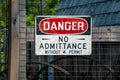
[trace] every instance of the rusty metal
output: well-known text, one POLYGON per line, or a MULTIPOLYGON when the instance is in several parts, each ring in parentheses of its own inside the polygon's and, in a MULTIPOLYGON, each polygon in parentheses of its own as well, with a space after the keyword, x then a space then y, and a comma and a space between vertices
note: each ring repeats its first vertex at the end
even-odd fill
POLYGON ((102 67, 107 69, 109 72, 107 73, 105 78, 103 79, 107 79, 107 78, 110 73, 114 74, 114 71, 110 66, 102 64, 101 62, 89 57, 85 56, 63 56, 65 57, 60 57, 50 62, 51 63, 45 62, 38 62, 26 63, 29 64, 33 65, 36 64, 41 64, 45 65, 41 70, 36 73, 38 74, 34 76, 34 80, 40 79, 36 77, 39 77, 37 76, 41 74, 43 70, 47 69, 49 67, 53 67, 53 68, 58 70, 65 74, 67 77, 68 75, 68 79, 69 78, 72 80, 74 79, 72 77, 73 75, 61 67, 57 65, 54 65, 54 63, 60 60, 70 58, 77 57, 82 58, 86 60, 87 59, 89 59, 89 63, 90 61, 89 66, 88 72, 81 72, 81 77, 82 75, 84 80, 87 76, 89 76, 90 75, 92 76, 90 77, 95 76, 90 74, 92 74, 91 70, 92 68, 92 64, 94 61, 97 65, 98 64, 104 65, 102 67))
MULTIPOLYGON (((47 67, 51 67, 62 72, 63 73, 69 78, 72 80, 72 76, 71 78, 72 74, 67 71, 61 67, 57 65, 52 64, 45 62, 32 62, 32 64, 42 64, 47 66, 45 67, 49 66, 47 67)), ((42 68, 41 72, 43 70, 42 68)), ((35 77, 37 77, 36 75, 35 77)), ((37 80, 37 79, 36 78, 36 80, 37 80)))

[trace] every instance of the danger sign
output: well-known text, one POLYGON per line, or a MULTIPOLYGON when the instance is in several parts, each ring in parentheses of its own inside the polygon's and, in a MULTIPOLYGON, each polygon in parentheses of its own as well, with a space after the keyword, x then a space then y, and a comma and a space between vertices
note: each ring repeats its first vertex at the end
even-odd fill
POLYGON ((87 16, 81 16, 83 17, 75 16, 43 16, 39 16, 37 17, 36 18, 35 35, 35 51, 36 55, 90 55, 91 53, 91 17, 87 16))

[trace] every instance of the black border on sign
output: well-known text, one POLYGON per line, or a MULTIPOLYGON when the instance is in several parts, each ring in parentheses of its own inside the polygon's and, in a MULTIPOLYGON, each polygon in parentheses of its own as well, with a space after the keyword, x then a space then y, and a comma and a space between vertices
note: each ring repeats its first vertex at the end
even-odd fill
MULTIPOLYGON (((42 19, 46 18, 59 17, 71 17, 82 18, 86 20, 88 24, 88 29, 85 33, 79 34, 72 34, 75 35, 91 35, 92 33, 92 24, 91 26, 92 20, 91 16, 36 16, 35 19, 35 35, 57 35, 55 34, 46 34, 42 33, 39 29, 39 23, 42 19)), ((61 35, 65 35, 63 34, 58 34, 61 35)), ((67 35, 69 35, 68 33, 67 35)), ((72 35, 71 33, 70 35, 72 35)))
MULTIPOLYGON (((70 15, 64 16, 54 15, 56 16, 36 16, 35 19, 35 35, 34 33, 35 38, 34 39, 36 45, 36 34, 37 35, 52 35, 50 34, 45 34, 40 32, 38 33, 36 32, 39 27, 37 23, 38 20, 39 21, 45 18, 59 17, 74 17, 81 18, 85 19, 88 23, 88 28, 89 32, 90 33, 86 32, 82 34, 72 34, 75 35, 90 35, 91 37, 91 53, 89 55, 93 54, 92 53, 92 17, 90 15, 86 15, 74 16, 70 16, 72 15, 68 16, 70 15), (41 18, 39 19, 37 20, 37 18, 41 18)), ((37 56, 36 52, 36 49, 35 49, 35 53, 37 56)), ((65 35, 63 34, 59 34, 60 35, 65 35)), ((35 48, 37 47, 35 45, 35 48)), ((56 34, 51 34, 54 35, 56 34)), ((82 56, 84 55, 79 55, 82 56)), ((69 35, 68 33, 67 35, 69 35)), ((72 35, 71 33, 70 35, 72 35)), ((53 55, 52 53, 51 55, 53 55)), ((75 56, 74 54, 73 56, 75 56)), ((38 23, 39 23, 40 22, 38 22, 38 23)), ((43 55, 44 55, 44 54, 43 53, 43 55)), ((86 55, 86 54, 85 53, 85 55, 86 55)), ((58 35, 58 34, 57 34, 57 35, 58 35)))

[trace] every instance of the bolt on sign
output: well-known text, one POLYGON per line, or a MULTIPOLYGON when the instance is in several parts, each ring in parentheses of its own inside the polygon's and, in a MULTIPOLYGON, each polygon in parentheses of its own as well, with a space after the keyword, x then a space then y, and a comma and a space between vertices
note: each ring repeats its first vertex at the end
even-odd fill
POLYGON ((91 53, 91 29, 91 17, 89 16, 38 16, 36 17, 35 34, 35 51, 36 55, 90 55, 91 53))

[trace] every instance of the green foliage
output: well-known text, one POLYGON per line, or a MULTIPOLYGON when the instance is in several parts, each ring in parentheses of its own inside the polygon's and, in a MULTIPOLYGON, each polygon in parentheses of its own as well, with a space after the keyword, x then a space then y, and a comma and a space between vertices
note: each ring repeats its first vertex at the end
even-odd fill
POLYGON ((26 18, 27 26, 34 26, 35 24, 35 16, 42 15, 54 15, 57 9, 58 4, 60 0, 27 0, 27 4, 26 9, 27 7, 27 13, 26 18), (42 1, 44 2, 41 2, 42 1))
MULTIPOLYGON (((5 57, 4 52, 1 52, 1 56, 0 57, 1 57, 1 61, 0 62, 3 63, 5 62, 5 57)), ((1 65, 1 71, 4 71, 5 69, 5 65, 1 65)))
POLYGON ((30 14, 26 16, 27 26, 31 26, 35 25, 34 18, 35 17, 31 14, 30 14))
MULTIPOLYGON (((8 0, 2 0, 0 3, 0 42, 3 42, 4 40, 4 33, 3 29, 8 26, 7 21, 8 23, 8 0)), ((2 44, 0 44, 0 50, 1 48, 0 55, 0 62, 2 63, 6 62, 5 61, 4 46, 3 44, 2 44)), ((5 65, 3 64, 0 66, 0 71, 4 71, 5 69, 5 65)))
POLYGON ((0 25, 2 28, 6 27, 6 23, 1 19, 0 20, 0 25))
POLYGON ((6 27, 8 25, 6 24, 8 20, 8 13, 7 2, 6 4, 7 0, 5 3, 5 0, 1 3, 0 4, 0 26, 2 29, 6 27))
MULTIPOLYGON (((0 53, 0 62, 3 63, 5 62, 5 58, 4 49, 4 45, 2 44, 0 44, 0 50, 1 48, 0 53)), ((0 42, 3 42, 4 40, 4 36, 3 29, 0 33, 0 42)), ((5 69, 5 65, 3 64, 2 66, 1 64, 0 71, 4 71, 5 69)))
POLYGON ((27 26, 34 26, 35 24, 35 16, 38 15, 39 15, 40 11, 40 3, 39 5, 40 1, 41 0, 27 0, 27 4, 26 9, 27 7, 27 13, 26 18, 27 26))
POLYGON ((54 15, 57 9, 58 4, 60 0, 44 0, 46 5, 45 4, 44 10, 45 8, 44 15, 54 15))

